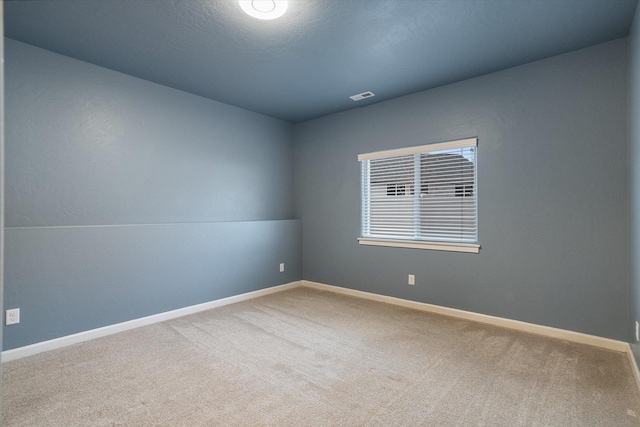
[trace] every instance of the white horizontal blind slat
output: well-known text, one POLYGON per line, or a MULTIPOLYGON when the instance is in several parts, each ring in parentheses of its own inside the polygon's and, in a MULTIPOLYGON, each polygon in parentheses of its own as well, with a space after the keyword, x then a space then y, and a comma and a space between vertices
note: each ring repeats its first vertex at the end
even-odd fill
POLYGON ((382 239, 471 244, 477 243, 477 178, 476 138, 360 155, 362 179, 361 237, 382 239))

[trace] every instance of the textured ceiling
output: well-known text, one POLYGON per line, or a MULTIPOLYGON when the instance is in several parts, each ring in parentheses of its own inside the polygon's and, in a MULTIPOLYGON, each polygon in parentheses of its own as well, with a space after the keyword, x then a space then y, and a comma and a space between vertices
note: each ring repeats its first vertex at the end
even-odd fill
POLYGON ((260 21, 245 15, 235 0, 58 0, 54 1, 5 1, 5 36, 151 81, 292 122, 298 122, 400 96, 533 61, 628 35, 637 0, 319 0, 292 0, 285 15, 276 21, 260 21), (373 91, 377 96, 356 103, 347 97, 365 91, 373 91))

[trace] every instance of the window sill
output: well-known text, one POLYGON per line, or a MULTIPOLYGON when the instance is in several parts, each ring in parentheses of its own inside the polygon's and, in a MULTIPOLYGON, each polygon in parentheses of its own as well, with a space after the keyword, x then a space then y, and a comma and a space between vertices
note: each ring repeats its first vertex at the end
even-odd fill
POLYGON ((365 238, 358 238, 359 244, 364 245, 407 248, 423 249, 449 251, 471 253, 479 253, 480 245, 474 244, 441 243, 437 242, 406 241, 398 240, 389 240, 365 238))

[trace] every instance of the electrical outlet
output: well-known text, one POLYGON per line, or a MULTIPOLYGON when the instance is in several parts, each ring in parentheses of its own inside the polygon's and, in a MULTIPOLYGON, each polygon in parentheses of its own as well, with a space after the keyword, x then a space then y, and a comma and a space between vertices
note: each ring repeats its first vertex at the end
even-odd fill
POLYGON ((638 321, 636 321, 635 324, 635 334, 636 342, 640 341, 640 325, 638 321))
POLYGON ((6 325, 10 325, 19 323, 20 321, 20 311, 19 307, 14 309, 10 309, 6 310, 6 325))
POLYGON ((285 265, 284 263, 280 263, 279 270, 280 272, 284 272, 285 270, 285 265))
POLYGON ((411 285, 415 285, 415 275, 411 274, 409 274, 408 277, 408 284, 411 285))

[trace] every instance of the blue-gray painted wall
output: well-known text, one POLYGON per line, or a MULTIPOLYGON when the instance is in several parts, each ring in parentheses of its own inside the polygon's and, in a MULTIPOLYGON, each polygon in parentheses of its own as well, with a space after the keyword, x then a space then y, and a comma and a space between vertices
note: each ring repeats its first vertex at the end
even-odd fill
POLYGON ((303 277, 309 280, 628 341, 630 337, 628 305, 627 164, 627 39, 619 39, 611 42, 382 103, 294 125, 294 199, 296 217, 303 219, 303 277), (478 136, 479 255, 427 250, 359 246, 360 182, 357 154, 458 139, 478 136), (407 274, 416 274, 416 286, 407 286, 407 274))
POLYGON ((634 331, 635 321, 640 321, 640 165, 640 42, 640 12, 636 11, 634 21, 629 39, 629 140, 629 217, 630 285, 630 292, 629 305, 631 317, 629 326, 632 331, 630 338, 631 347, 638 365, 640 365, 640 344, 635 340, 634 331))
POLYGON ((22 308, 22 323, 5 328, 4 350, 101 326, 303 278, 305 279, 625 340, 630 340, 627 184, 627 43, 624 39, 363 108, 291 126, 283 122, 127 76, 7 39, 7 235, 5 305, 22 308), (359 153, 471 137, 479 137, 479 255, 357 245, 359 226, 359 153), (416 287, 405 284, 408 273, 416 274, 416 287), (285 274, 276 273, 278 262, 287 262, 285 274))
POLYGON ((292 128, 288 123, 139 79, 8 39, 6 44, 7 142, 6 227, 32 226, 160 223, 220 221, 245 221, 292 218, 292 128))
MULTIPOLYGON (((4 215, 5 211, 4 204, 4 130, 4 42, 4 2, 0 0, 0 313, 4 313, 3 305, 4 271, 4 215)), ((2 328, 0 328, 0 344, 2 341, 2 328)), ((0 398, 0 412, 2 411, 1 396, 0 398)), ((0 382, 0 391, 1 389, 1 380, 0 382)))
POLYGON ((292 124, 151 83, 6 38, 6 279, 4 301, 7 308, 21 307, 21 324, 4 328, 4 350, 153 314, 301 279, 301 222, 292 219, 293 158, 292 124), (286 272, 278 273, 279 262, 285 262, 286 272))
POLYGON ((6 348, 18 347, 100 327, 294 281, 300 279, 300 222, 293 220, 251 222, 225 222, 131 226, 26 228, 6 229, 6 306, 21 307, 21 323, 5 329, 6 348), (285 273, 279 273, 279 262, 285 262, 285 273))

